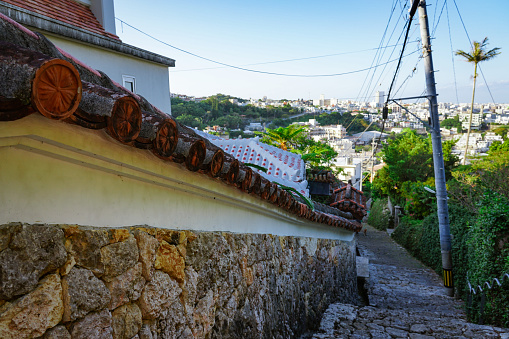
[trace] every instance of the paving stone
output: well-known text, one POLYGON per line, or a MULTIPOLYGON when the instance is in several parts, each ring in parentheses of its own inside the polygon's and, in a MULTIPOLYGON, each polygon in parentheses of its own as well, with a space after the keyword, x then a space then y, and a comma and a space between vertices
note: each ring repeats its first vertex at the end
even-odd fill
POLYGON ((407 337, 407 331, 402 330, 390 327, 387 327, 386 330, 387 333, 394 337, 407 337))
POLYGON ((383 339, 390 339, 392 338, 391 335, 390 335, 382 330, 370 330, 369 332, 372 338, 383 339))
POLYGON ((428 329, 428 327, 426 325, 422 324, 415 324, 410 327, 410 332, 421 333, 421 334, 426 332, 428 329))
POLYGON ((433 339, 436 337, 421 334, 415 333, 410 333, 409 335, 410 339, 433 339))
POLYGON ((370 228, 370 237, 358 237, 359 247, 363 256, 369 258, 369 277, 365 284, 370 306, 356 306, 337 303, 329 306, 322 319, 319 332, 313 334, 312 339, 325 338, 389 338, 436 339, 500 338, 509 339, 509 329, 467 323, 463 302, 444 295, 443 282, 435 272, 419 263, 383 233, 370 228))

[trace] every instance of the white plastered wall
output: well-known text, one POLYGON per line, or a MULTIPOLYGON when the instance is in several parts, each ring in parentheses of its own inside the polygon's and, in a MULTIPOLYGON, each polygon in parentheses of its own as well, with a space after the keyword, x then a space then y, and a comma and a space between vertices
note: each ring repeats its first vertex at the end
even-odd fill
POLYGON ((0 122, 0 224, 15 222, 61 224, 74 224, 104 227, 146 225, 164 228, 215 231, 226 231, 238 233, 255 233, 337 239, 348 241, 353 240, 353 232, 307 221, 286 212, 265 201, 241 191, 207 175, 188 171, 184 166, 159 159, 147 151, 120 144, 107 135, 103 130, 95 131, 57 121, 52 121, 35 113, 28 117, 12 122, 0 122))
POLYGON ((122 85, 122 75, 133 76, 136 80, 136 93, 146 98, 150 103, 166 113, 171 114, 171 110, 169 80, 169 72, 167 66, 158 64, 138 58, 132 57, 95 46, 81 44, 45 33, 46 36, 56 45, 79 60, 93 68, 104 72, 114 81, 122 85))

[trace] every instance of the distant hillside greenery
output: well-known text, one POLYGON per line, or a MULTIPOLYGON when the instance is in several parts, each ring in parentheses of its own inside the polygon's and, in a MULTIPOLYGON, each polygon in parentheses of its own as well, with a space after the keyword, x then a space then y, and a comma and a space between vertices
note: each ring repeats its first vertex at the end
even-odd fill
MULTIPOLYGON (((449 215, 452 240, 453 274, 456 294, 465 300, 469 298, 467 278, 474 287, 496 277, 501 281, 503 275, 509 271, 509 143, 506 139, 504 143, 494 143, 490 149, 489 155, 478 159, 466 166, 458 166, 457 158, 450 153, 451 144, 445 141, 443 149, 445 161, 447 185, 449 196, 449 215)), ((372 195, 385 205, 386 197, 390 196, 394 203, 404 207, 404 214, 401 223, 391 236, 425 264, 442 274, 439 228, 435 196, 424 190, 425 185, 435 190, 430 140, 409 131, 392 137, 384 147, 382 153, 386 166, 377 173, 372 188, 372 195)), ((486 305, 482 313, 480 293, 473 297, 472 306, 470 310, 470 321, 490 323, 498 326, 509 327, 509 281, 506 279, 501 287, 496 287, 486 292, 486 305)), ((370 213, 370 220, 384 221, 386 218, 376 200, 370 213)))
MULTIPOLYGON (((172 115, 182 124, 195 128, 203 129, 208 126, 217 126, 224 127, 230 130, 239 129, 244 130, 245 126, 252 122, 262 123, 268 128, 274 129, 280 127, 286 127, 295 122, 306 122, 310 119, 315 118, 320 125, 328 125, 339 124, 347 127, 350 134, 358 133, 364 131, 369 124, 364 118, 362 114, 344 113, 333 112, 329 114, 327 113, 304 114, 296 118, 290 119, 290 117, 303 113, 300 109, 294 108, 287 104, 281 107, 268 106, 265 108, 259 108, 249 104, 241 106, 233 103, 228 100, 235 99, 242 103, 246 100, 222 94, 217 94, 206 99, 200 102, 186 101, 178 98, 171 98, 172 115)), ((377 126, 372 125, 368 130, 379 130, 377 126)), ((283 98, 282 103, 287 102, 283 98)))
POLYGON ((229 129, 242 129, 251 122, 265 122, 285 118, 300 113, 300 109, 295 109, 288 105, 281 107, 268 106, 267 108, 258 108, 251 105, 240 106, 229 101, 229 99, 236 99, 240 102, 244 102, 245 100, 221 94, 217 94, 206 99, 200 102, 187 101, 177 98, 171 98, 172 115, 181 123, 188 126, 203 129, 207 126, 216 126, 225 127, 229 129))

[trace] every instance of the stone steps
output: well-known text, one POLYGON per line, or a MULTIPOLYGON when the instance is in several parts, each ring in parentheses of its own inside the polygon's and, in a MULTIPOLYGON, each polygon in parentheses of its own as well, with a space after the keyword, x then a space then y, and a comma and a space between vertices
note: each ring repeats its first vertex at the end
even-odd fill
POLYGON ((363 257, 370 258, 357 260, 362 266, 358 271, 362 272, 361 276, 367 277, 364 284, 368 298, 368 306, 361 306, 337 303, 330 305, 322 318, 319 330, 306 338, 320 339, 355 338, 405 338, 418 339, 441 338, 500 338, 509 339, 509 330, 486 325, 468 324, 462 301, 446 296, 441 279, 434 271, 419 264, 389 238, 386 234, 370 229, 368 238, 359 237, 359 250, 363 257))

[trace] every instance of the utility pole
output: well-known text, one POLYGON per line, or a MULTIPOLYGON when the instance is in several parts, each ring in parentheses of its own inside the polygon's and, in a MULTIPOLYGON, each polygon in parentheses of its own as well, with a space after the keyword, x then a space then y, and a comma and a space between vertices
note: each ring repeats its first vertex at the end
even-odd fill
POLYGON ((372 147, 371 160, 371 168, 370 179, 370 183, 373 183, 374 177, 374 160, 375 148, 377 145, 375 142, 375 136, 373 136, 372 143, 371 142, 372 147))
POLYGON ((442 258, 443 274, 444 284, 447 295, 454 296, 452 271, 451 242, 446 184, 442 145, 438 112, 437 96, 436 92, 434 72, 431 51, 430 38, 425 0, 421 0, 418 6, 418 11, 422 44, 423 56, 425 64, 425 70, 427 93, 430 105, 431 130, 436 192, 440 237, 440 242, 442 258))

